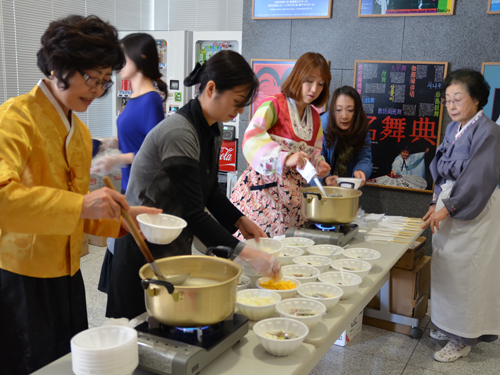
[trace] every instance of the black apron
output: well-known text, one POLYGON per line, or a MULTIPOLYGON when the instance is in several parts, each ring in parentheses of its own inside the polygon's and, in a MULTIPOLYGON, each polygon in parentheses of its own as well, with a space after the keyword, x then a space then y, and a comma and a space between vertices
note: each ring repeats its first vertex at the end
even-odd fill
MULTIPOLYGON (((106 317, 115 318, 124 318, 132 319, 146 311, 144 293, 140 282, 139 271, 141 267, 147 263, 132 235, 129 234, 115 241, 115 250, 113 258, 113 265, 108 287, 108 298, 106 312, 106 317)), ((210 128, 204 119, 197 99, 193 99, 176 113, 186 118, 196 131, 200 148, 200 156, 198 164, 204 203, 206 207, 212 187, 217 181, 217 176, 220 146, 210 133, 210 128), (202 142, 208 139, 212 142, 202 142)), ((159 259, 167 257, 192 254, 191 248, 193 240, 193 233, 187 226, 175 241, 167 245, 158 245, 146 242, 154 258, 159 259)), ((171 212, 175 215, 182 216, 178 213, 171 212)), ((219 126, 218 123, 211 126, 219 126)))

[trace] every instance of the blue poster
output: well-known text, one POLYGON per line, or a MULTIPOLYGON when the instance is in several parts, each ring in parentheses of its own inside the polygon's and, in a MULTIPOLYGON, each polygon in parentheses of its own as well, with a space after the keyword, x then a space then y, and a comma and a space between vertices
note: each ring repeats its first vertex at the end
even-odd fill
POLYGON ((491 0, 491 4, 490 11, 500 11, 500 0, 491 0))
POLYGON ((318 17, 326 18, 331 17, 329 13, 332 0, 254 0, 253 18, 286 18, 309 17, 307 18, 318 17))

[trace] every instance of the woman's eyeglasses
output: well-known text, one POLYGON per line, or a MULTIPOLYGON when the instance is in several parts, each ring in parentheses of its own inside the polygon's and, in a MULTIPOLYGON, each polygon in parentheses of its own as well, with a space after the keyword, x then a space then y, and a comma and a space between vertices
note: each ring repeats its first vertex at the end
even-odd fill
POLYGON ((106 90, 113 86, 114 82, 110 80, 109 81, 103 80, 100 79, 95 77, 91 77, 82 71, 78 69, 76 70, 83 76, 86 81, 87 86, 94 88, 96 88, 99 86, 101 86, 103 90, 106 90))
POLYGON ((465 96, 465 97, 457 99, 445 100, 447 99, 441 99, 441 104, 444 106, 449 106, 453 105, 456 107, 460 107, 463 102, 468 96, 465 96))

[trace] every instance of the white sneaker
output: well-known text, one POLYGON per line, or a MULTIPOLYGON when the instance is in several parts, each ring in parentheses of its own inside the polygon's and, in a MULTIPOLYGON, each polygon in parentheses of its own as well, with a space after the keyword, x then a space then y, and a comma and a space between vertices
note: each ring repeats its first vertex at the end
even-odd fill
POLYGON ((434 359, 440 362, 451 362, 455 361, 461 357, 466 357, 471 350, 471 346, 465 345, 455 340, 450 340, 446 346, 439 351, 434 354, 434 359))
POLYGON ((430 337, 434 339, 442 341, 443 340, 449 340, 449 338, 447 335, 440 331, 435 329, 431 329, 430 332, 430 337))

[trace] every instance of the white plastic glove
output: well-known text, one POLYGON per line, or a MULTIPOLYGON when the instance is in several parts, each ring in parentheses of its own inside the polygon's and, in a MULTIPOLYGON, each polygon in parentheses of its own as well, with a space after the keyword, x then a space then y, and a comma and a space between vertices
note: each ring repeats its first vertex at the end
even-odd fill
POLYGON ((281 266, 279 262, 276 257, 270 254, 260 250, 247 246, 246 245, 237 257, 240 258, 248 263, 256 270, 262 274, 263 276, 270 277, 276 280, 282 278, 281 271, 281 266))
POLYGON ((116 137, 110 137, 106 138, 99 139, 102 143, 102 145, 100 147, 100 152, 102 152, 108 149, 118 149, 118 138, 116 137))
POLYGON ((109 174, 115 167, 123 165, 122 154, 115 154, 111 155, 103 156, 99 158, 92 162, 92 166, 90 172, 99 176, 105 176, 109 174))

